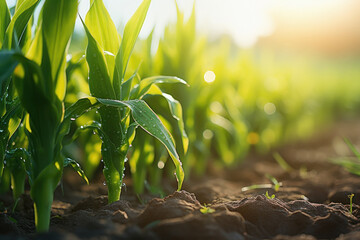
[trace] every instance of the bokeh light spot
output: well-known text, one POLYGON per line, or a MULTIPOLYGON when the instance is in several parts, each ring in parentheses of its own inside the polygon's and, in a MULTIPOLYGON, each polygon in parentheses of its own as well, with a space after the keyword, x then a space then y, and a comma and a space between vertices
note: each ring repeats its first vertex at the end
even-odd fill
POLYGON ((211 130, 207 129, 203 131, 203 135, 204 139, 207 139, 208 140, 212 138, 214 134, 213 133, 211 130))
POLYGON ((264 110, 266 114, 271 115, 275 113, 276 112, 276 108, 275 104, 274 104, 270 102, 266 103, 264 106, 264 110))
POLYGON ((210 83, 214 82, 216 77, 215 73, 212 71, 207 71, 206 73, 205 71, 204 78, 205 82, 210 83))

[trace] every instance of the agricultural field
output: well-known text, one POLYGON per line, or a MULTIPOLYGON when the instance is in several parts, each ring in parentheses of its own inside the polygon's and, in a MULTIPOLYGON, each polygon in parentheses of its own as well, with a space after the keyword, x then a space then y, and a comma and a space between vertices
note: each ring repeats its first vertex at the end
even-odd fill
POLYGON ((103 0, 0 0, 0 239, 300 239, 360 239, 360 33, 358 29, 360 5, 356 0, 295 0, 285 3, 277 1, 214 0, 210 1, 126 0, 121 1, 103 0))

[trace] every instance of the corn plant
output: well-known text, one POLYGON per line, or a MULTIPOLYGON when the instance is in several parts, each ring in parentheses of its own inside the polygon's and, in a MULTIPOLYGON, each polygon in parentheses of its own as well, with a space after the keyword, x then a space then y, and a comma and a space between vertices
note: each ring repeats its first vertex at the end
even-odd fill
MULTIPOLYGON (((65 66, 65 61, 68 44, 74 28, 78 2, 74 0, 47 0, 44 4, 38 25, 36 27, 36 33, 25 54, 18 50, 1 51, 1 59, 5 62, 1 66, 1 77, 8 79, 14 70, 12 77, 22 105, 27 112, 26 125, 29 144, 30 162, 28 171, 31 188, 30 195, 34 202, 34 208, 36 229, 40 232, 48 230, 49 226, 51 206, 53 199, 53 193, 61 178, 64 164, 64 159, 61 153, 61 144, 63 136, 67 133, 71 118, 74 113, 73 107, 69 112, 64 114, 64 108, 63 101, 66 89, 65 66)), ((18 22, 25 26, 27 22, 25 16, 28 20, 39 1, 26 0, 21 2, 19 7, 8 26, 3 46, 11 46, 14 41, 18 46, 21 40, 18 35, 20 33, 16 27, 18 22)))
MULTIPOLYGON (((14 94, 14 89, 13 84, 9 76, 14 68, 14 64, 6 58, 6 56, 2 55, 0 63, 0 67, 2 70, 2 74, 0 78, 0 180, 1 182, 4 165, 4 160, 7 147, 10 138, 12 137, 19 125, 22 117, 22 110, 19 99, 15 99, 14 94)), ((16 47, 26 49, 28 46, 24 46, 30 36, 30 30, 29 25, 31 16, 38 1, 20 1, 16 3, 14 16, 11 20, 10 12, 5 0, 0 0, 0 49, 7 50, 16 47)))
POLYGON ((109 203, 119 200, 124 174, 124 165, 127 160, 127 154, 135 134, 135 129, 139 126, 151 135, 158 139, 167 149, 176 167, 176 177, 178 181, 178 188, 180 190, 184 176, 179 157, 176 151, 175 144, 170 134, 158 117, 142 99, 157 83, 186 83, 178 78, 161 76, 148 78, 140 80, 136 72, 126 79, 126 69, 137 38, 146 16, 151 0, 144 0, 126 25, 122 39, 118 34, 114 24, 101 0, 94 0, 83 24, 88 38, 88 44, 86 52, 86 59, 89 66, 89 86, 91 94, 102 105, 98 109, 101 119, 101 123, 95 122, 82 128, 90 128, 97 132, 102 140, 101 150, 104 163, 104 174, 108 188, 108 199, 109 203))

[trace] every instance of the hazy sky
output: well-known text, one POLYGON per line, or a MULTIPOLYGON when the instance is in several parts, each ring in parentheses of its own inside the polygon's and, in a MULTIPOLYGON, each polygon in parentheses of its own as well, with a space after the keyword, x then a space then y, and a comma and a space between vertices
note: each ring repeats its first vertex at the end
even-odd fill
MULTIPOLYGON (((345 17, 338 15, 335 20, 336 11, 346 15, 352 3, 360 2, 359 0, 196 0, 197 29, 201 32, 211 35, 226 34, 232 35, 235 41, 241 46, 248 47, 256 43, 259 37, 266 36, 278 30, 282 27, 287 34, 289 28, 294 30, 288 34, 296 35, 300 31, 299 26, 304 29, 301 31, 308 31, 314 23, 321 29, 329 28, 333 32, 337 19, 339 28, 356 23, 358 19, 350 19, 346 22, 339 22, 339 21, 345 17), (282 16, 276 23, 276 16, 282 16), (289 26, 283 27, 284 24, 289 26), (347 4, 348 8, 344 8, 347 4)), ((139 37, 146 37, 155 25, 155 38, 161 37, 165 26, 170 22, 176 22, 176 15, 175 0, 152 0, 148 14, 141 33, 139 37)), ((143 0, 103 0, 115 24, 121 29, 124 24, 136 10, 143 0)), ((179 6, 187 18, 190 14, 195 0, 177 0, 179 6)), ((90 0, 80 0, 80 5, 79 10, 80 14, 84 19, 89 7, 90 0)), ((75 28, 79 30, 83 30, 79 20, 75 28)), ((15 0, 6 0, 10 6, 14 4, 15 0)), ((354 31, 355 28, 349 30, 354 31)), ((358 15, 355 10, 355 15, 358 15)))
MULTIPOLYGON (((249 46, 256 42, 256 39, 260 36, 271 33, 272 29, 271 21, 268 16, 268 10, 271 5, 271 1, 267 0, 196 0, 197 28, 209 34, 214 34, 225 33, 230 34, 234 37, 235 41, 244 46, 249 46)), ((166 24, 176 21, 176 13, 175 0, 152 0, 148 14, 142 31, 141 36, 146 36, 152 29, 155 25, 155 32, 159 38, 162 34, 166 24)), ((141 2, 141 0, 103 0, 116 25, 122 24, 129 19, 141 2)), ((178 4, 181 10, 185 13, 185 18, 190 15, 195 0, 177 0, 178 4)), ((82 0, 80 4, 80 14, 84 17, 89 6, 89 1, 82 0)))

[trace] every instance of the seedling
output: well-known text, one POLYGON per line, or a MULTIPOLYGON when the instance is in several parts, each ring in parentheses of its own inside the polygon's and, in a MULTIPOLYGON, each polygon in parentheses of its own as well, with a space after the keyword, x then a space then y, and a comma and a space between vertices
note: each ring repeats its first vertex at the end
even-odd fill
POLYGON ((360 176, 360 153, 350 141, 349 139, 345 138, 344 139, 344 140, 347 145, 353 153, 355 156, 355 158, 346 157, 342 157, 333 159, 330 160, 334 163, 342 166, 349 172, 353 174, 358 175, 360 176))
POLYGON ((268 174, 266 174, 266 176, 271 182, 272 180, 272 184, 256 184, 249 186, 244 187, 240 190, 243 192, 256 189, 261 189, 272 188, 277 192, 282 185, 282 183, 277 181, 274 177, 268 174))
POLYGON ((282 186, 282 183, 277 181, 277 179, 269 174, 266 174, 266 177, 273 183, 273 187, 276 193, 277 191, 278 193, 280 186, 282 186))
POLYGON ((279 165, 284 171, 289 172, 293 170, 293 169, 285 160, 278 152, 275 152, 273 155, 274 158, 279 165))
POLYGON ((210 214, 215 212, 215 209, 214 209, 210 207, 212 205, 208 204, 205 204, 201 207, 200 212, 203 214, 210 214))
POLYGON ((275 198, 275 194, 273 194, 270 196, 268 192, 269 191, 266 191, 265 196, 269 199, 274 199, 275 198))
POLYGON ((351 215, 353 212, 353 200, 354 194, 352 194, 348 195, 348 196, 350 203, 350 208, 349 211, 351 215))

